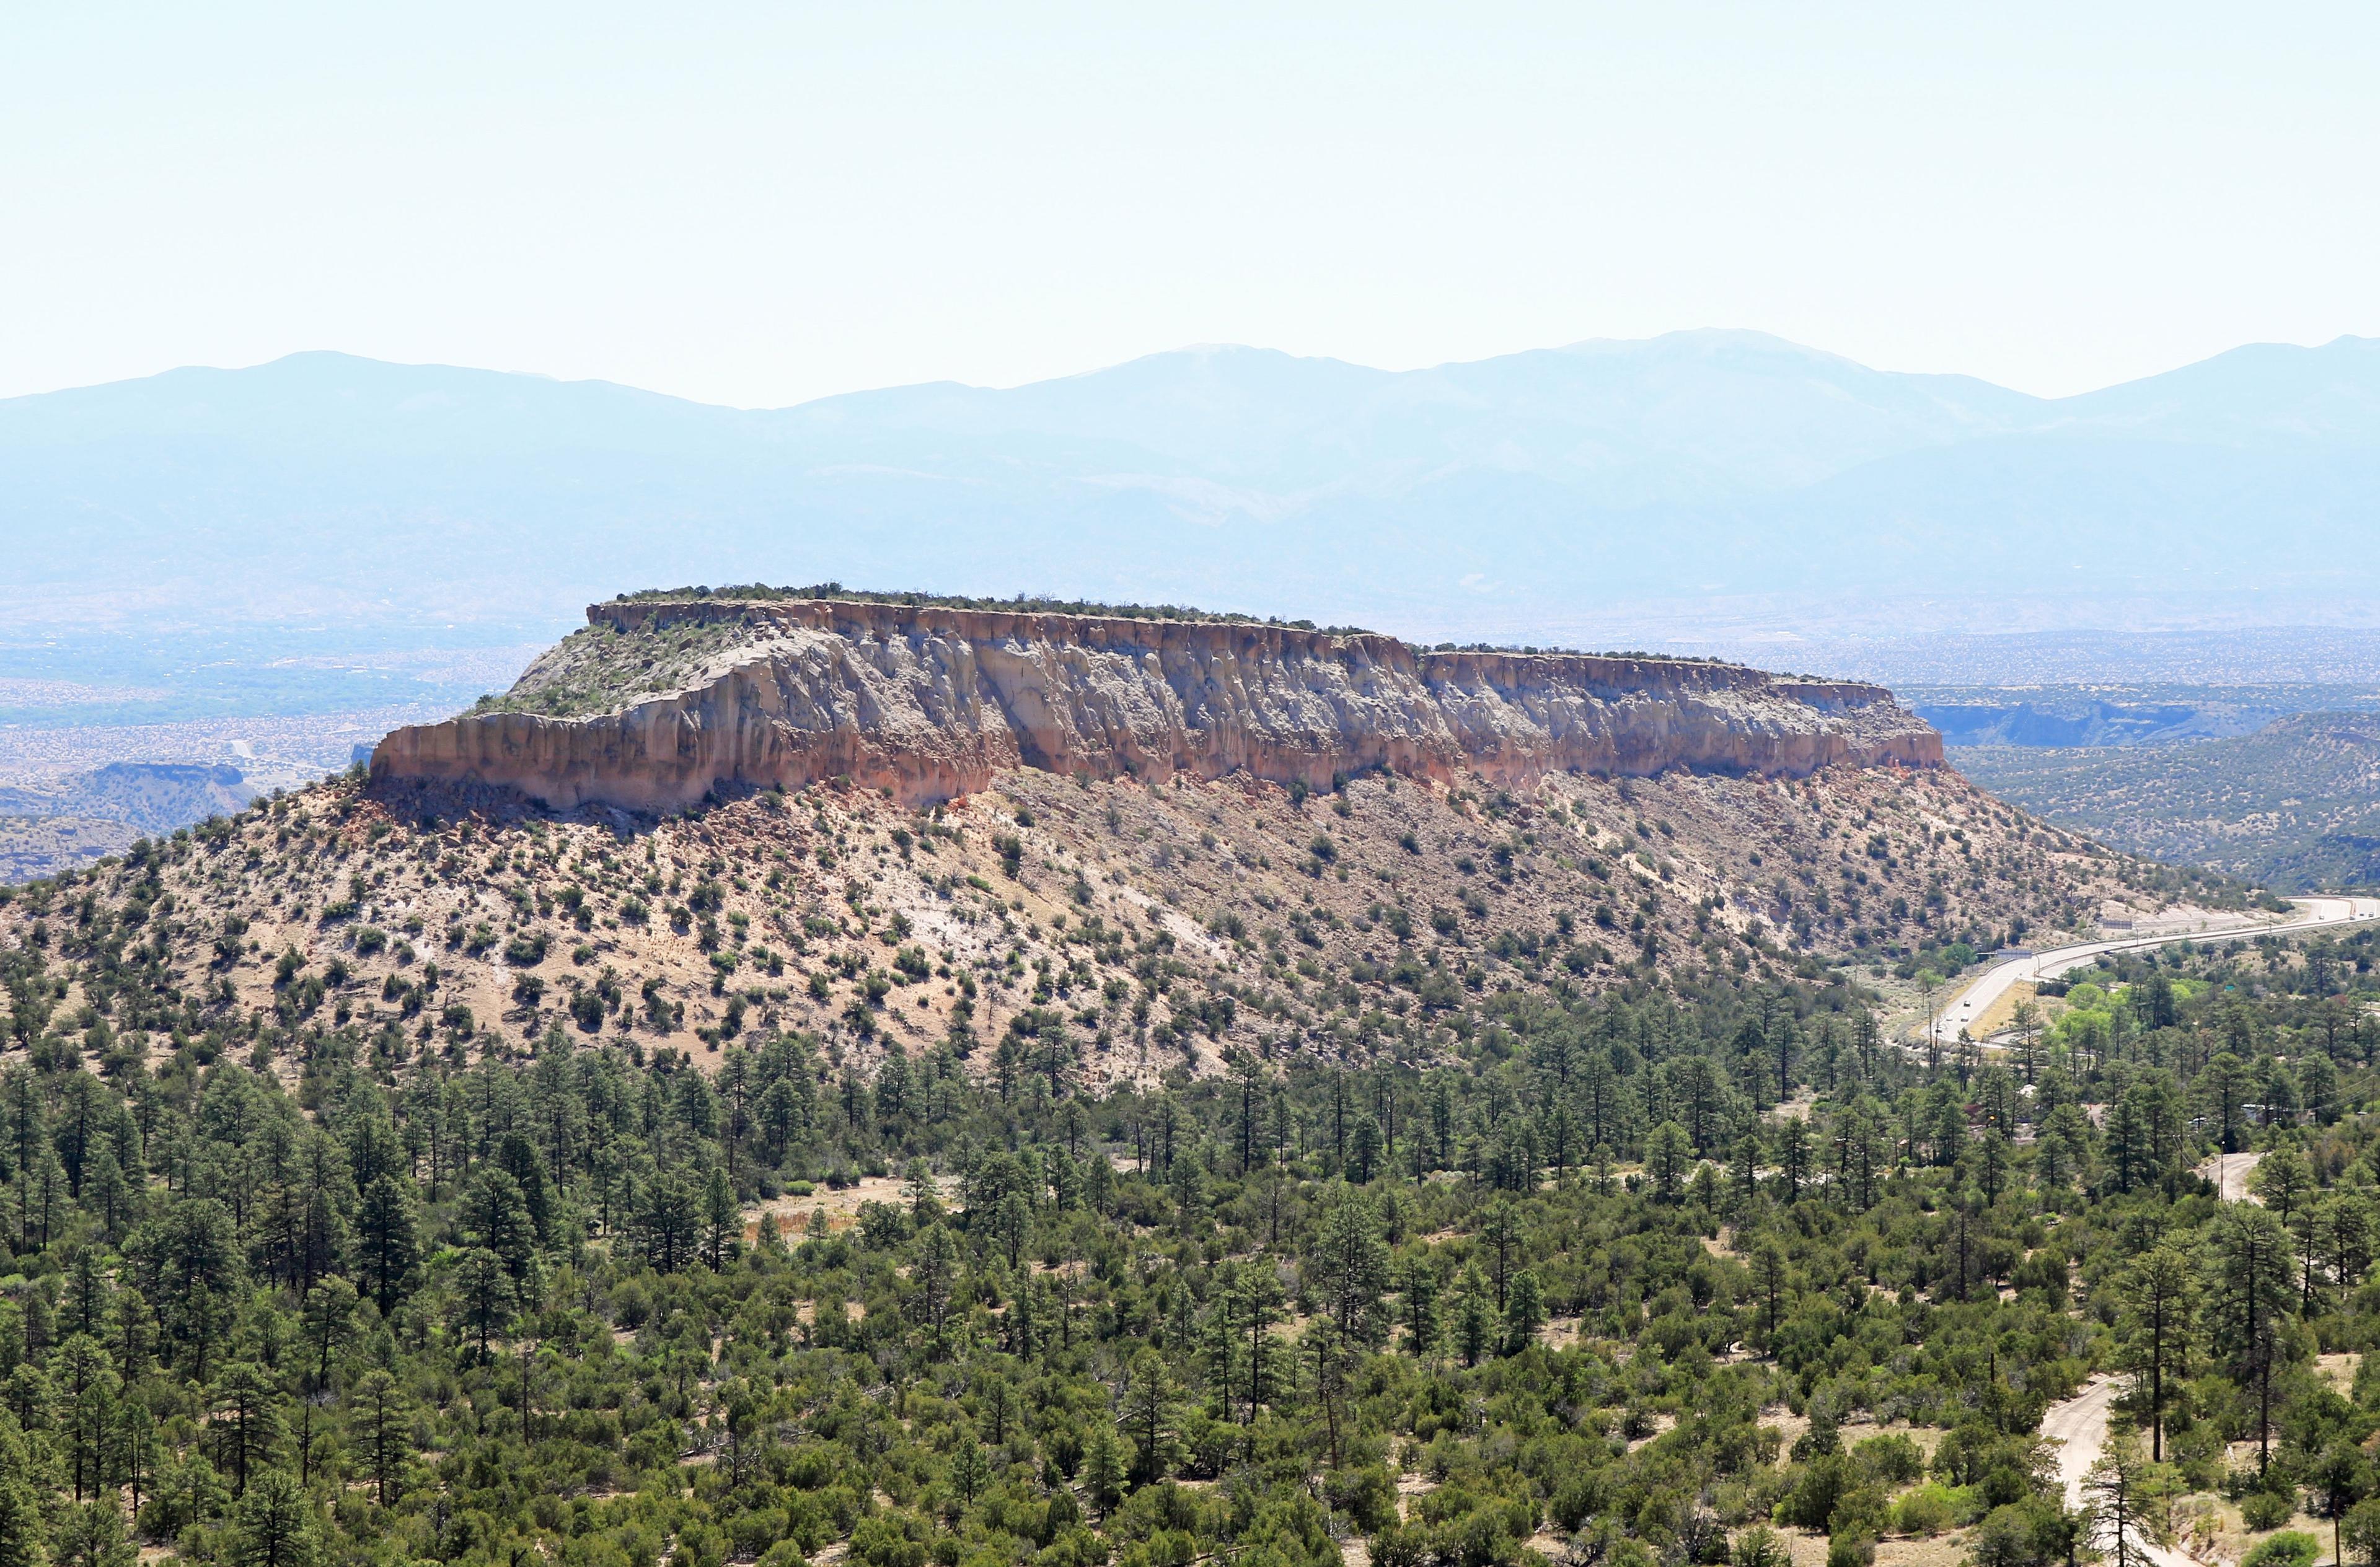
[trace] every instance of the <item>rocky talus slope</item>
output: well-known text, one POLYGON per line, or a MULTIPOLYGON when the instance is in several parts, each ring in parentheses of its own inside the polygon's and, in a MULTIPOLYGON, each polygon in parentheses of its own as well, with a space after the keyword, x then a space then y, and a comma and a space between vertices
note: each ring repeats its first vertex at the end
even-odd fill
POLYGON ((1673 769, 1800 777, 1834 765, 1938 765, 1940 739, 1881 687, 1792 680, 1723 663, 1574 655, 1420 651, 1392 638, 1232 621, 1176 621, 825 600, 748 602, 695 599, 619 602, 589 608, 589 625, 537 663, 504 699, 441 723, 396 729, 375 752, 374 777, 511 787, 557 810, 594 802, 641 811, 680 810, 732 785, 795 789, 840 778, 919 806, 980 791, 1001 774, 1023 766, 1101 779, 1246 777, 1316 789, 1376 767, 1442 784, 1467 773, 1500 788, 1525 788, 1554 773, 1645 777, 1673 769))
POLYGON ((859 789, 751 795, 655 822, 597 806, 553 814, 488 791, 336 778, 79 873, 0 895, 0 948, 56 941, 60 922, 112 930, 116 960, 157 969, 187 1006, 170 1016, 102 1012, 112 981, 95 970, 54 999, 69 1018, 87 1004, 162 1055, 211 1031, 327 1028, 386 1061, 521 1048, 554 1029, 720 1062, 724 1043, 799 1030, 840 1058, 952 1045, 981 1070, 1063 1040, 1088 1081, 1146 1080, 1172 1068, 1212 1071, 1232 1049, 1355 1061, 1387 1052, 1424 1060, 1528 1006, 1608 992, 1694 995, 1751 983, 1818 991, 1873 975, 1833 964, 2085 922, 2102 898, 2141 894, 2158 868, 2097 850, 1987 799, 1949 769, 1834 768, 1794 781, 1672 771, 1652 780, 1552 776, 1525 794, 1369 775, 1305 800, 1261 780, 1098 781, 1020 767, 963 800, 918 811, 859 789))

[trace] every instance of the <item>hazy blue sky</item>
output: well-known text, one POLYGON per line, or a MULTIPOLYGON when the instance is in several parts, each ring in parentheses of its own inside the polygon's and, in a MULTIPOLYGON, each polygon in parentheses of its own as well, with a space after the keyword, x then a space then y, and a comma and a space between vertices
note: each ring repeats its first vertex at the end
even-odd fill
POLYGON ((620 380, 711 401, 773 405, 840 390, 933 379, 1013 384, 1195 342, 1238 341, 1397 368, 1698 325, 1758 327, 1889 368, 1964 370, 2041 393, 2067 392, 2168 368, 2241 342, 2380 333, 2379 12, 2369 6, 539 6, 481 3, 400 7, 52 5, 0 11, 0 395, 317 348, 620 380))

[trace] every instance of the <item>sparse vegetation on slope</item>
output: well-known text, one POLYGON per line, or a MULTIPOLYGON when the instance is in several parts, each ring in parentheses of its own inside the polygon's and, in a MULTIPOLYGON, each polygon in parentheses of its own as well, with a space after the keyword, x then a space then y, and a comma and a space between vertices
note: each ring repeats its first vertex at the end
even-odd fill
POLYGON ((1378 774, 1315 796, 1238 780, 1162 787, 1080 783, 1029 770, 1006 775, 998 791, 918 813, 859 792, 764 793, 642 826, 601 808, 555 818, 497 802, 476 813, 447 797, 330 783, 157 849, 160 882, 205 929, 169 958, 177 982, 232 1016, 261 1011, 297 1023, 284 958, 294 953, 333 1023, 398 1032, 391 1050, 536 1038, 553 1021, 706 1055, 722 1041, 776 1027, 837 1039, 1000 1041, 1021 1015, 1051 1012, 1087 1047, 1099 1080, 1144 1079, 1172 1063, 1208 1064, 1222 1050, 1360 1052, 1386 1035, 1422 1051, 1479 1027, 1482 1006, 1508 992, 1553 997, 1615 985, 1783 977, 1843 985, 1842 959, 1947 968, 2032 932, 2083 929, 2107 897, 2154 898, 2158 870, 2031 824, 1947 774, 1838 770, 1792 783, 1679 774, 1647 781, 1560 777, 1525 800, 1477 786, 1448 790, 1378 774))
POLYGON ((696 683, 721 656, 740 649, 764 634, 749 621, 732 618, 650 623, 629 631, 601 620, 570 634, 531 664, 506 693, 481 697, 470 712, 519 712, 557 718, 574 718, 620 711, 647 697, 663 695, 696 683))
POLYGON ((2133 850, 2291 890, 2380 886, 2380 717, 2361 713, 2317 713, 2279 719, 2248 736, 2137 748, 1975 748, 1960 752, 1958 764, 1997 791, 2041 814, 2075 825, 2133 850))
POLYGON ((104 856, 122 853, 141 837, 138 829, 120 821, 72 815, 0 816, 0 886, 51 874, 63 866, 79 866, 104 856))

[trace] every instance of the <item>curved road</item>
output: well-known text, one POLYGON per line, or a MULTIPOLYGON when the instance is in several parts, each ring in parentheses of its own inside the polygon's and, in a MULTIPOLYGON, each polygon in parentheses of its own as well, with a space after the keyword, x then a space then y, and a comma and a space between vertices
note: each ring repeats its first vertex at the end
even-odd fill
MULTIPOLYGON (((2122 1385, 2118 1378, 2104 1374, 2093 1379, 2076 1397, 2048 1408, 2040 1426, 2041 1434, 2058 1445, 2058 1469, 2068 1508, 2080 1511, 2083 1506, 2082 1481, 2107 1442, 2111 1402, 2122 1385)), ((2145 1562, 2151 1567, 2203 1567, 2178 1549, 2163 1548, 2127 1528, 2124 1555, 2129 1562, 2145 1562)), ((2114 1556, 2111 1541, 2097 1539, 2110 1562, 2114 1556)))
POLYGON ((2262 1199, 2249 1192, 2249 1180, 2265 1155, 2261 1151, 2215 1155, 2198 1167, 2197 1173, 2217 1187, 2221 1199, 2228 1202, 2248 1201, 2262 1204, 2262 1199))
MULTIPOLYGON (((2290 899, 2298 911, 2286 919, 2219 931, 2179 933, 2094 942, 2052 949, 2026 958, 2010 958, 1985 970, 1942 1006, 1935 1025, 1943 1041, 1956 1040, 1959 1031, 1983 1017, 1996 1001, 2018 981, 2053 978, 2095 962, 2101 954, 2142 949, 2186 942, 2211 943, 2354 925, 2380 921, 2380 898, 2325 896, 2290 899)), ((1915 1037, 1924 1038, 1922 1022, 1915 1037)))

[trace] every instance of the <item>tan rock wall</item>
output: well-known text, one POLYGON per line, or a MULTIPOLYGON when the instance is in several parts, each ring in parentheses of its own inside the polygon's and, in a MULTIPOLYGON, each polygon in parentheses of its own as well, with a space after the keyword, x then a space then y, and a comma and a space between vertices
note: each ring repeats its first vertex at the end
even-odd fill
POLYGON ((1219 622, 1163 621, 822 601, 742 605, 706 602, 596 605, 589 621, 634 630, 657 621, 742 619, 751 633, 691 687, 596 717, 556 719, 515 713, 471 715, 392 732, 374 753, 374 775, 509 785, 561 809, 589 801, 655 812, 690 805, 722 782, 792 788, 841 777, 920 804, 981 790, 999 771, 1022 765, 1099 777, 1249 774, 1324 788, 1335 774, 1378 765, 1436 778, 1463 768, 1510 787, 1560 770, 1645 776, 1671 767, 1798 775, 1830 765, 1939 765, 1940 738, 1879 687, 1784 680, 1736 665, 1564 655, 1419 652, 1392 638, 1219 622))

